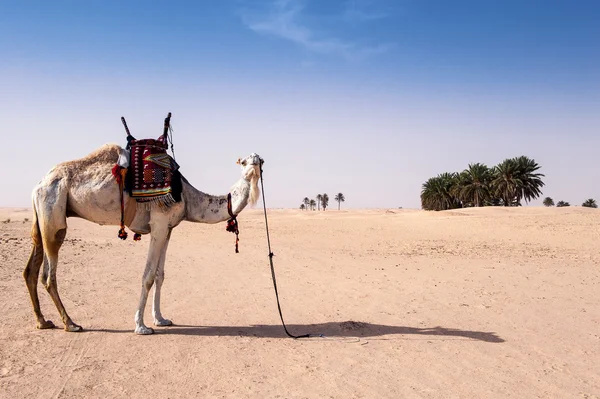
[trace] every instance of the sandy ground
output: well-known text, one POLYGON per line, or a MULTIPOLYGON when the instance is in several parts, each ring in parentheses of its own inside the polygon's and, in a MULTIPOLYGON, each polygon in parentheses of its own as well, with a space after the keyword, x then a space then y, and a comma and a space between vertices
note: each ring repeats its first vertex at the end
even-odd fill
MULTIPOLYGON (((263 215, 257 210, 246 210, 240 217, 240 254, 234 254, 234 236, 219 225, 182 224, 174 231, 168 254, 162 304, 163 314, 177 325, 157 328, 153 336, 135 336, 133 319, 141 287, 141 278, 149 237, 138 242, 118 240, 116 226, 98 226, 79 219, 71 219, 58 270, 59 291, 72 318, 87 330, 81 333, 64 332, 57 311, 41 285, 40 294, 44 314, 62 328, 37 331, 22 274, 30 249, 30 211, 15 209, 0 209, 0 309, 4 318, 0 326, 0 398, 143 397, 282 398, 600 398, 600 210, 569 208, 476 209, 436 213, 409 210, 329 211, 272 210, 268 215, 284 317, 292 334, 321 333, 326 337, 295 340, 286 337, 279 320, 268 262, 263 215)), ((152 321, 148 304, 145 321, 152 321)))

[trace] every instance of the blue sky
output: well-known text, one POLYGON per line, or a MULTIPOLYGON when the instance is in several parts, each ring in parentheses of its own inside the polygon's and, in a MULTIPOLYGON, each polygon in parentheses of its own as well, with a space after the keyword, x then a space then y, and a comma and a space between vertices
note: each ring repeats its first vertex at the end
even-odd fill
POLYGON ((255 151, 265 158, 265 187, 270 207, 297 207, 306 195, 345 193, 348 207, 418 207, 421 184, 436 173, 463 170, 471 161, 492 165, 508 157, 527 155, 537 160, 546 176, 544 194, 578 204, 591 196, 600 200, 600 169, 596 163, 600 137, 600 3, 594 1, 435 1, 431 0, 275 1, 228 0, 218 1, 25 1, 4 3, 0 23, 1 79, 0 104, 7 155, 2 178, 9 189, 0 199, 0 206, 29 206, 31 189, 55 163, 83 156, 106 142, 126 143, 119 117, 125 116, 135 137, 158 137, 166 113, 172 111, 176 158, 191 183, 205 192, 224 195, 240 174, 234 160, 255 151))

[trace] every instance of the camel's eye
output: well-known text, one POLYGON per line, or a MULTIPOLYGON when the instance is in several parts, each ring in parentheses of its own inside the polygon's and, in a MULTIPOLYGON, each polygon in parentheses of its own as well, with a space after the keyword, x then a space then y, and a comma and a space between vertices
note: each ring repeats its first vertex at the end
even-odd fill
POLYGON ((243 160, 241 163, 242 166, 246 166, 247 162, 246 160, 243 160))

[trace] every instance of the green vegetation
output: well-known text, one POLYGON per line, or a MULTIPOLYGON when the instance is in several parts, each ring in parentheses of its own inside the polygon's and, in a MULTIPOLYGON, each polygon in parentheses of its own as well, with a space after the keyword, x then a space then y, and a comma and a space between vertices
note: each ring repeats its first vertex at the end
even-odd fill
POLYGON ((554 200, 550 197, 546 197, 543 201, 543 205, 547 207, 550 207, 555 205, 554 200))
POLYGON ((587 199, 586 201, 582 203, 582 207, 597 208, 598 208, 598 206, 595 199, 589 198, 591 199, 587 199))
POLYGON ((499 164, 491 168, 481 163, 469 164, 467 169, 459 173, 443 173, 429 179, 423 184, 421 194, 421 204, 423 209, 436 211, 466 207, 495 206, 521 206, 522 201, 528 202, 539 197, 542 193, 541 188, 545 185, 541 178, 545 176, 537 171, 541 168, 534 160, 524 156, 506 159, 499 164))
POLYGON ((340 210, 341 202, 345 202, 345 198, 343 193, 338 193, 334 198, 334 200, 338 202, 338 210, 340 210))

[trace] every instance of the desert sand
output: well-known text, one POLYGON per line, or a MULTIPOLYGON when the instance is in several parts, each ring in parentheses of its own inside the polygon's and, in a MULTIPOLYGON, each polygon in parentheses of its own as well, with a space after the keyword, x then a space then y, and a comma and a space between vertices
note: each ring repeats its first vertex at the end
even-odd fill
MULTIPOLYGON (((86 331, 79 333, 64 332, 57 311, 41 284, 39 288, 43 313, 59 327, 52 330, 37 330, 22 273, 31 249, 29 209, 0 209, 0 227, 0 311, 0 398, 133 398, 150 397, 181 398, 600 398, 600 210, 580 208, 488 208, 435 212, 412 210, 376 210, 328 211, 269 210, 269 226, 283 314, 291 334, 325 334, 321 337, 294 340, 286 336, 279 319, 268 260, 263 213, 258 209, 244 211, 240 216, 240 254, 234 253, 234 235, 225 231, 225 224, 211 225, 184 223, 174 230, 168 253, 162 304, 163 315, 176 323, 171 327, 157 327, 154 336, 137 336, 132 331, 149 237, 145 235, 140 242, 118 240, 116 226, 99 226, 80 219, 69 219, 69 230, 59 258, 58 287, 68 312, 86 331)), ((144 317, 151 323, 151 301, 144 317)))

